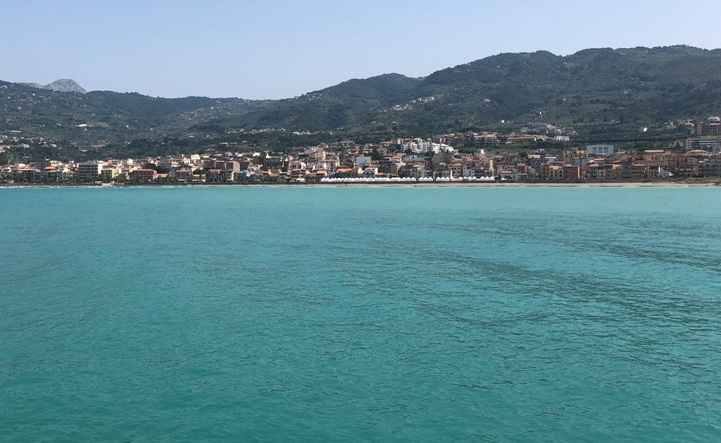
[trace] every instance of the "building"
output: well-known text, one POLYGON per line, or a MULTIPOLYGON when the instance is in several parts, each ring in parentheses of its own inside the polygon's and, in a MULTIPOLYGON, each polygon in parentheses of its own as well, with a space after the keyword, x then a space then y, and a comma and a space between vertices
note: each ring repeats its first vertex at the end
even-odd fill
POLYGON ((105 182, 109 182, 116 179, 119 174, 118 168, 109 166, 108 166, 101 168, 100 179, 105 182))
POLYGON ((153 169, 135 169, 130 174, 130 180, 134 182, 144 183, 156 181, 157 177, 157 171, 153 169))
POLYGON ((365 168, 370 166, 372 162, 372 158, 369 156, 357 156, 355 159, 354 164, 356 168, 365 168))
POLYGON ((697 123, 696 128, 696 136, 717 136, 721 135, 721 117, 716 116, 714 117, 709 117, 705 122, 701 122, 697 123))
POLYGON ((164 170, 170 171, 180 166, 180 161, 176 158, 171 156, 167 156, 162 158, 158 162, 158 167, 164 170))
POLYGON ((236 161, 214 160, 207 160, 204 165, 206 169, 214 169, 231 171, 236 173, 240 171, 241 167, 240 162, 236 161))
POLYGON ((649 171, 649 166, 644 163, 633 163, 631 169, 631 178, 634 180, 645 180, 650 178, 649 171))
POLYGON ((580 180, 580 167, 573 165, 563 165, 562 172, 563 180, 570 181, 576 181, 580 180))
POLYGON ((588 145, 584 148, 589 155, 596 155, 605 156, 614 154, 618 152, 618 147, 613 145, 601 144, 596 145, 588 145))
POLYGON ((81 181, 98 180, 100 176, 103 166, 103 162, 87 162, 85 163, 81 163, 76 166, 76 178, 81 181))
POLYGON ((687 139, 685 146, 687 150, 695 150, 700 149, 705 150, 711 152, 721 152, 721 135, 719 136, 702 136, 700 137, 687 139))
POLYGON ((699 166, 700 174, 704 177, 721 177, 721 158, 717 157, 713 158, 710 158, 700 163, 699 166))
POLYGON ((540 172, 540 180, 556 181, 564 180, 564 173, 562 165, 546 163, 541 165, 540 172))
POLYGON ((174 178, 175 180, 183 182, 191 182, 193 178, 193 170, 190 168, 181 168, 170 171, 170 176, 174 178))
POLYGON ((663 166, 665 157, 668 154, 663 150, 645 150, 642 155, 643 161, 650 166, 655 167, 663 166))

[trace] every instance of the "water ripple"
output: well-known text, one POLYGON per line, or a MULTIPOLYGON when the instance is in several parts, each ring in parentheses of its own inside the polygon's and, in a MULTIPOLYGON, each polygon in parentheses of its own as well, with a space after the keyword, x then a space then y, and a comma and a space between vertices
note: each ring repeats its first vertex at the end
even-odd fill
POLYGON ((5 252, 0 261, 0 433, 6 441, 265 441, 272 440, 341 441, 715 441, 721 439, 721 304, 721 241, 712 228, 721 224, 721 206, 717 189, 397 189, 130 189, 87 192, 81 189, 14 191, 3 196, 0 237, 5 252))

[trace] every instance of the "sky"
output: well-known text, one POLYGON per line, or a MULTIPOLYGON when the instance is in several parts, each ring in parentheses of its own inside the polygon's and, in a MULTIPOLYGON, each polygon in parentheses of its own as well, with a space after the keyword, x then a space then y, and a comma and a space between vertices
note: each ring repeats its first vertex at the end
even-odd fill
POLYGON ((530 52, 544 49, 562 56, 587 48, 653 46, 684 44, 709 49, 721 48, 718 20, 721 15, 721 2, 710 0, 687 2, 663 0, 608 0, 601 2, 554 0, 547 1, 455 0, 143 0, 0 0, 0 81, 48 83, 60 78, 72 78, 87 90, 108 90, 164 97, 202 96, 271 99, 293 97, 353 78, 363 78, 394 72, 413 77, 425 76, 437 70, 505 52, 530 52))

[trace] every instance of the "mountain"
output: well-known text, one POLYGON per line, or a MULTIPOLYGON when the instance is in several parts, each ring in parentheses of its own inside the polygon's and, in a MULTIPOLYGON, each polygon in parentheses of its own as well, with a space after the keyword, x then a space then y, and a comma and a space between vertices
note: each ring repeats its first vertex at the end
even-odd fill
POLYGON ((95 91, 86 93, 72 80, 57 81, 40 89, 22 84, 0 82, 0 134, 15 131, 61 141, 80 148, 110 146, 120 149, 133 141, 171 140, 163 143, 191 143, 200 149, 204 140, 253 141, 263 137, 274 139, 277 146, 298 142, 291 138, 279 138, 280 132, 267 130, 308 131, 372 140, 386 139, 393 136, 425 136, 435 133, 489 129, 512 131, 530 123, 551 123, 573 129, 585 136, 634 133, 641 127, 661 127, 669 120, 698 119, 721 112, 721 50, 708 50, 685 46, 653 47, 588 49, 566 56, 558 56, 546 51, 500 54, 434 72, 423 78, 411 78, 398 74, 386 74, 366 79, 354 79, 294 98, 281 100, 248 100, 233 98, 190 97, 174 99, 155 98, 133 93, 95 91), (253 140, 248 136, 260 130, 253 140))
POLYGON ((0 82, 0 134, 14 131, 33 136, 39 136, 62 141, 82 148, 114 144, 123 144, 136 139, 147 139, 180 136, 186 134, 192 125, 221 118, 235 118, 265 105, 268 101, 254 101, 234 98, 224 99, 201 97, 191 97, 170 99, 151 97, 135 93, 121 93, 106 91, 92 91, 84 94, 59 92, 44 88, 40 89, 24 84, 0 82))
MULTIPOLYGON (((234 123, 248 127, 262 125, 275 127, 302 126, 306 129, 329 130, 355 123, 362 130, 381 127, 394 127, 403 132, 411 130, 427 133, 476 129, 498 125, 502 120, 520 123, 538 121, 583 127, 604 124, 639 126, 681 118, 698 118, 721 111, 721 50, 706 50, 684 46, 655 48, 605 49, 589 49, 567 56, 558 56, 546 51, 514 54, 501 54, 435 72, 421 80, 410 80, 392 94, 366 103, 361 107, 358 99, 347 93, 351 85, 343 84, 294 99, 277 102, 255 113, 250 113, 234 123), (342 109, 343 115, 340 121, 326 119, 330 102, 342 109), (318 96, 334 100, 315 100, 318 96)), ((377 77, 352 85, 356 89, 364 88, 367 82, 377 82, 377 77)))
POLYGON ((85 94, 86 90, 81 87, 78 83, 71 79, 59 79, 49 84, 44 86, 44 90, 45 89, 51 90, 57 92, 71 92, 85 94))
POLYGON ((279 100, 246 115, 239 119, 223 119, 216 122, 222 126, 235 126, 239 124, 246 129, 269 128, 267 127, 314 131, 325 130, 335 130, 363 124, 365 116, 380 109, 384 109, 412 95, 420 80, 397 74, 386 74, 366 79, 353 79, 325 89, 308 93, 293 99, 279 100))
POLYGON ((88 91, 83 88, 75 81, 71 79, 60 79, 48 84, 43 86, 36 83, 22 83, 24 85, 35 88, 49 90, 57 92, 68 92, 84 94, 88 91))

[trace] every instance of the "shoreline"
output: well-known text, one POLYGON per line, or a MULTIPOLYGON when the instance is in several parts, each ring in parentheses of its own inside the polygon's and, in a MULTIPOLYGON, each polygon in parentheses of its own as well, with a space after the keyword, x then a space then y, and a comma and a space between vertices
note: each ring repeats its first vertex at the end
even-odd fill
POLYGON ((107 189, 140 188, 233 188, 256 187, 319 188, 380 188, 384 187, 395 188, 407 187, 414 188, 456 187, 491 188, 501 188, 505 187, 520 188, 656 188, 711 187, 720 187, 719 181, 698 181, 678 182, 674 181, 638 182, 627 181, 621 182, 466 182, 458 182, 434 182, 348 183, 220 183, 216 184, 202 183, 198 184, 156 183, 135 183, 118 186, 103 186, 95 184, 58 184, 20 183, 0 184, 0 189, 45 188, 84 188, 107 189))

